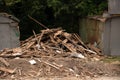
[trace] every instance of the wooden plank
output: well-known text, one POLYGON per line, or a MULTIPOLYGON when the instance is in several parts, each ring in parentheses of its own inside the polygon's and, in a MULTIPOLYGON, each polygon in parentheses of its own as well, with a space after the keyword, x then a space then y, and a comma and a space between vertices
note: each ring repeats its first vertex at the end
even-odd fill
POLYGON ((0 67, 0 70, 6 72, 13 74, 14 73, 16 69, 12 69, 14 70, 2 67, 0 67))
POLYGON ((7 66, 11 65, 3 58, 0 58, 0 61, 6 65, 7 66))
POLYGON ((101 50, 95 47, 93 46, 95 45, 88 44, 88 47, 92 50, 96 52, 98 54, 102 54, 100 52, 101 50))
POLYGON ((81 39, 79 35, 78 34, 74 34, 74 35, 76 38, 80 43, 80 44, 86 48, 88 48, 81 39))

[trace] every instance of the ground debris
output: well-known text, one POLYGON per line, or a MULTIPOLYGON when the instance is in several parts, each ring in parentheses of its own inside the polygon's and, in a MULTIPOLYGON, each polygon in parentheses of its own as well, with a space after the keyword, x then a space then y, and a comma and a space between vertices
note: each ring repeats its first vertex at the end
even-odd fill
POLYGON ((49 29, 41 30, 41 33, 37 34, 33 31, 34 35, 27 39, 21 42, 21 46, 16 48, 10 49, 5 49, 1 51, 0 52, 0 61, 6 66, 0 66, 0 71, 9 73, 13 74, 15 72, 17 73, 11 76, 14 77, 17 75, 20 76, 26 75, 24 76, 56 76, 60 75, 64 76, 71 75, 77 76, 77 77, 81 75, 83 76, 86 75, 90 76, 94 76, 94 74, 90 71, 84 67, 83 63, 79 61, 79 60, 83 60, 84 62, 84 63, 88 60, 94 61, 92 60, 94 60, 98 61, 101 57, 101 53, 99 49, 98 49, 92 45, 87 45, 83 42, 78 34, 71 34, 66 32, 61 28, 52 28, 54 29, 49 29), (22 60, 23 58, 28 59, 22 62, 22 60), (5 59, 3 58, 7 58, 8 59, 8 63, 5 59), (57 60, 57 58, 61 59, 63 60, 57 60), (14 60, 11 62, 9 61, 14 60), (78 64, 82 63, 81 65, 78 64), (13 70, 11 70, 12 67, 13 70), (29 59, 31 60, 28 60, 29 59), (9 67, 10 65, 10 68, 9 67))
POLYGON ((13 74, 14 73, 16 69, 12 69, 14 70, 2 67, 0 67, 0 71, 8 72, 9 73, 13 74))
POLYGON ((56 28, 52 29, 49 29, 41 30, 41 33, 40 34, 36 34, 33 30, 34 36, 32 36, 24 41, 21 42, 21 47, 12 49, 6 49, 0 52, 0 56, 3 57, 29 57, 34 56, 34 57, 51 56, 55 56, 53 57, 57 56, 60 57, 67 56, 69 57, 72 53, 74 56, 74 53, 78 53, 79 55, 79 53, 88 58, 91 58, 96 56, 97 58, 100 54, 100 50, 91 45, 88 46, 84 44, 82 40, 81 40, 79 35, 75 34, 72 34, 65 32, 66 31, 60 28, 56 28))

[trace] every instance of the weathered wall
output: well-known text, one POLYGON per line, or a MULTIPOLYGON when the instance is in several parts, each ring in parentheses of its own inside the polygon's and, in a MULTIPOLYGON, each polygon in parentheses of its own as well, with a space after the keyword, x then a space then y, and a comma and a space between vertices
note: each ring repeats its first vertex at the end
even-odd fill
POLYGON ((85 43, 91 43, 92 44, 97 43, 98 45, 97 46, 101 48, 102 48, 102 41, 101 43, 102 38, 103 28, 103 23, 97 20, 86 18, 82 19, 81 18, 80 23, 79 32, 81 37, 85 43))
POLYGON ((9 23, 16 22, 6 17, 0 16, 0 24, 6 23, 4 24, 9 23))
POLYGON ((5 48, 12 48, 17 47, 20 45, 19 36, 20 38, 19 31, 19 30, 17 26, 18 26, 18 23, 6 17, 2 17, 1 15, 0 20, 0 50, 4 49, 5 48))
POLYGON ((101 49, 104 54, 111 55, 120 55, 120 33, 119 35, 120 31, 120 18, 119 16, 115 17, 117 16, 113 17, 115 16, 112 17, 108 19, 104 22, 99 21, 95 19, 91 19, 87 18, 83 19, 80 20, 80 35, 84 42, 94 44, 95 42, 99 45, 96 45, 101 49))
POLYGON ((120 0, 108 0, 108 10, 110 14, 120 14, 120 0))
POLYGON ((120 17, 114 17, 116 18, 112 18, 111 23, 111 31, 110 34, 111 32, 110 41, 110 45, 111 55, 120 55, 120 17))
POLYGON ((102 39, 103 45, 102 51, 104 52, 104 54, 110 55, 110 44, 111 30, 111 19, 110 19, 106 21, 104 25, 103 36, 103 41, 102 39))
POLYGON ((103 43, 104 44, 103 47, 103 51, 105 54, 112 55, 120 55, 120 33, 119 35, 120 31, 120 17, 114 17, 110 19, 105 22, 104 32, 104 36, 103 43))
POLYGON ((11 37, 10 32, 9 24, 0 24, 0 50, 6 48, 10 48, 11 47, 10 43, 11 45, 10 35, 11 37))

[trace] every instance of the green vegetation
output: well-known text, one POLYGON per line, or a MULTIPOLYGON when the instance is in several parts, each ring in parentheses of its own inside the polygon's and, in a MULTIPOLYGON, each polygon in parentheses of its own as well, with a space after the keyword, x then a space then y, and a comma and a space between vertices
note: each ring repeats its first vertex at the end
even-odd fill
POLYGON ((9 7, 9 12, 16 16, 16 17, 20 19, 20 21, 21 39, 25 39, 26 38, 32 34, 32 30, 35 30, 35 32, 40 32, 38 31, 42 28, 40 26, 28 18, 27 15, 29 15, 36 19, 50 28, 55 27, 62 27, 68 31, 69 32, 75 32, 77 33, 79 29, 78 30, 79 18, 91 15, 95 15, 102 14, 103 11, 107 9, 107 0, 0 0, 5 2, 5 5, 8 9, 9 7))
POLYGON ((111 62, 119 61, 120 63, 120 56, 110 56, 106 58, 101 61, 108 62, 112 63, 111 62))

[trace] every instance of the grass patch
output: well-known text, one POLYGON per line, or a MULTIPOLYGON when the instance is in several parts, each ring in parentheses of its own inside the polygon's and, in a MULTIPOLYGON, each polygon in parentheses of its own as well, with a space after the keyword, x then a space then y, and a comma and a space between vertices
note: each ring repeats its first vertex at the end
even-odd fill
POLYGON ((120 63, 120 56, 109 56, 105 58, 100 61, 107 62, 112 62, 119 61, 120 63))

